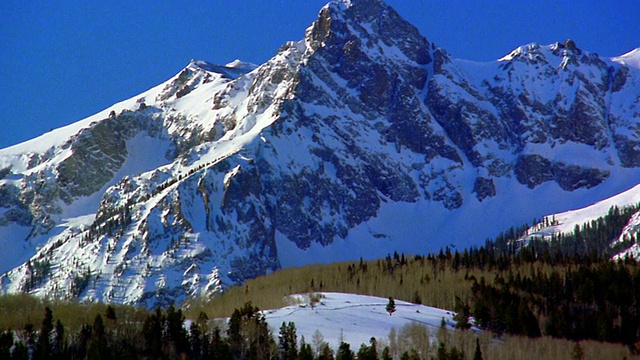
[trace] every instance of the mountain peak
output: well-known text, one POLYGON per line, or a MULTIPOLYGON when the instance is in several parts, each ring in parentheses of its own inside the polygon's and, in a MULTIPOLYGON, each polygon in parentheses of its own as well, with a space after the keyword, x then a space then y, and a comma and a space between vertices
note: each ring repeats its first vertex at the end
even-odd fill
POLYGON ((573 40, 568 39, 563 42, 558 42, 548 45, 542 46, 535 42, 534 42, 520 46, 515 49, 497 61, 509 61, 520 58, 522 59, 535 60, 536 58, 547 57, 551 55, 557 56, 582 55, 582 50, 578 48, 573 40))
POLYGON ((557 42, 547 45, 540 45, 535 42, 520 46, 498 60, 500 62, 509 62, 516 61, 523 62, 527 64, 545 64, 557 69, 566 69, 571 66, 579 66, 583 64, 601 66, 607 66, 596 53, 591 53, 578 48, 573 40, 568 39, 563 42, 557 42))
POLYGON ((419 64, 424 65, 431 61, 429 42, 419 32, 415 27, 404 19, 391 7, 379 0, 336 0, 326 5, 320 12, 316 21, 307 30, 305 38, 312 49, 316 49, 331 44, 338 46, 343 50, 352 54, 355 47, 367 48, 367 53, 376 52, 386 56, 393 52, 419 64))
POLYGON ((347 9, 353 7, 371 8, 373 6, 380 6, 389 7, 383 1, 379 0, 334 0, 329 3, 325 6, 334 7, 340 9, 347 9))

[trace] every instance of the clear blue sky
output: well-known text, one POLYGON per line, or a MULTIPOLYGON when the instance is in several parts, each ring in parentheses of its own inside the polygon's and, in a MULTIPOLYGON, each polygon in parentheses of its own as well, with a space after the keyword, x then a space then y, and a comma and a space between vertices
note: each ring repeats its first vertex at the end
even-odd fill
MULTIPOLYGON (((132 1, 2 0, 0 7, 0 148, 32 138, 52 129, 71 123, 93 114, 117 102, 134 96, 162 82, 178 72, 193 58, 224 64, 237 58, 256 63, 265 62, 285 41, 301 39, 307 26, 315 19, 318 11, 328 0, 254 0, 178 2, 138 0, 132 1)), ((605 56, 619 55, 640 46, 640 0, 529 1, 509 0, 387 0, 399 13, 417 27, 428 40, 444 48, 455 57, 481 61, 496 60, 517 46, 532 42, 546 44, 572 38, 580 48, 605 56)))

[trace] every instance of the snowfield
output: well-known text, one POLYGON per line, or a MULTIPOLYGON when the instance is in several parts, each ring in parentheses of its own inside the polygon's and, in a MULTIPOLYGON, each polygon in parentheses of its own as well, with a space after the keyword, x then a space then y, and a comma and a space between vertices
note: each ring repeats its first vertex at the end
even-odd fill
POLYGON ((351 345, 351 349, 357 350, 361 344, 369 344, 370 337, 374 337, 379 341, 388 341, 389 333, 394 328, 398 331, 407 324, 415 323, 426 325, 429 329, 434 339, 443 318, 448 328, 452 329, 455 323, 452 318, 454 313, 446 310, 395 300, 396 310, 391 316, 385 310, 388 299, 378 297, 341 293, 316 293, 322 297, 313 308, 310 304, 308 294, 291 296, 291 301, 299 303, 281 309, 264 311, 267 322, 276 336, 283 322, 295 322, 299 341, 303 335, 307 343, 311 343, 314 332, 319 330, 328 344, 333 348, 338 348, 341 339, 351 345))

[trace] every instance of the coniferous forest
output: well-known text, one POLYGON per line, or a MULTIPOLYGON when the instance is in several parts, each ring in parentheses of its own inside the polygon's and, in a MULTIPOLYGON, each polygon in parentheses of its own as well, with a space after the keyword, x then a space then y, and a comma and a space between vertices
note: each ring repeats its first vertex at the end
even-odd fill
POLYGON ((295 269, 285 269, 231 288, 222 295, 209 299, 193 299, 182 305, 150 310, 122 305, 88 304, 38 299, 25 295, 7 295, 0 297, 0 359, 453 359, 508 358, 517 352, 524 358, 554 356, 574 359, 607 357, 618 358, 637 356, 640 352, 640 267, 635 259, 611 260, 611 235, 619 233, 635 209, 612 209, 606 216, 576 228, 573 233, 548 240, 533 240, 525 245, 515 243, 526 227, 511 229, 481 247, 455 251, 449 248, 424 256, 393 253, 383 259, 308 266, 295 269), (283 306, 282 294, 309 293, 333 291, 372 295, 390 298, 387 310, 392 315, 395 306, 393 298, 455 311, 456 331, 441 328, 436 335, 425 328, 399 329, 387 339, 373 339, 367 344, 330 344, 297 336, 295 323, 283 323, 280 329, 269 329, 261 310, 283 306), (479 333, 469 330, 472 324, 483 330, 479 333), (399 344, 398 339, 422 339, 399 344))

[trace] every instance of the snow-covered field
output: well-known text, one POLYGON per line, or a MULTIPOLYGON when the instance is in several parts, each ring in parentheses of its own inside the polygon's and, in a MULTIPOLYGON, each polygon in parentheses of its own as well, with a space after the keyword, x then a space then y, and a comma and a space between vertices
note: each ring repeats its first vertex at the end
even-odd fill
POLYGON ((318 329, 323 336, 325 341, 333 348, 338 348, 341 339, 350 344, 352 349, 358 349, 361 344, 368 344, 371 337, 375 337, 378 341, 387 340, 392 327, 398 331, 407 324, 415 323, 426 325, 434 338, 443 318, 449 328, 453 327, 455 323, 452 319, 453 312, 441 309, 395 300, 396 311, 390 316, 385 309, 389 299, 376 297, 341 293, 316 293, 322 297, 314 307, 310 306, 308 295, 292 295, 292 301, 300 303, 275 310, 265 311, 266 319, 276 336, 283 322, 295 322, 298 339, 304 336, 307 343, 311 343, 313 335, 318 329))

